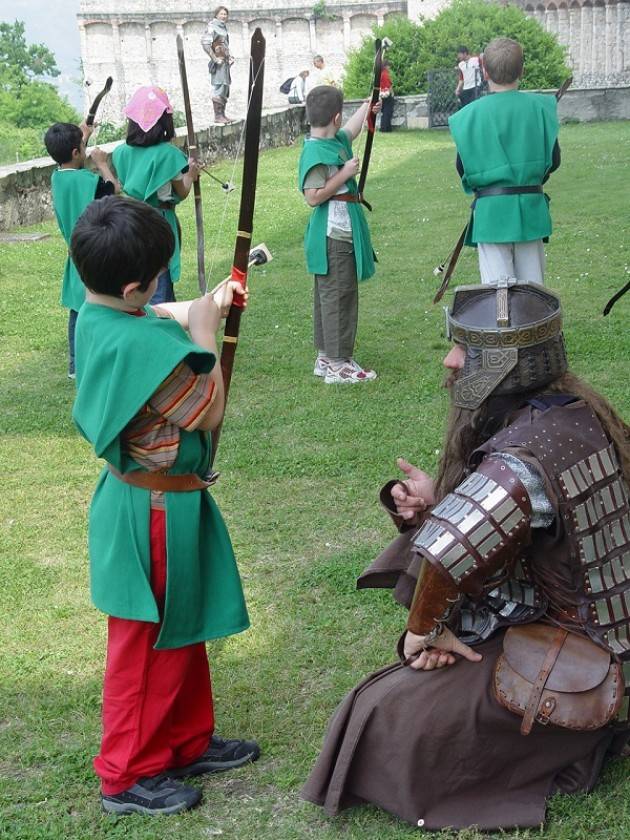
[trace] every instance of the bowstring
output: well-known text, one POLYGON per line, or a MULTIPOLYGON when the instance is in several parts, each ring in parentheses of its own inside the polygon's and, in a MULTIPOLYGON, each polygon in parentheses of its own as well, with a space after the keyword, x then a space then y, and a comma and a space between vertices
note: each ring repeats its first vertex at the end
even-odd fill
MULTIPOLYGON (((235 175, 246 132, 247 123, 253 95, 258 77, 262 71, 265 63, 266 58, 263 58, 257 72, 252 80, 251 88, 248 92, 248 96, 246 114, 240 134, 229 180, 229 183, 234 183, 235 175)), ((232 197, 232 192, 225 194, 224 199, 223 210, 218 228, 215 233, 211 254, 211 260, 208 272, 208 278, 212 278, 213 269, 215 264, 219 240, 223 232, 227 215, 228 205, 232 197)), ((250 53, 250 71, 253 60, 250 53)))

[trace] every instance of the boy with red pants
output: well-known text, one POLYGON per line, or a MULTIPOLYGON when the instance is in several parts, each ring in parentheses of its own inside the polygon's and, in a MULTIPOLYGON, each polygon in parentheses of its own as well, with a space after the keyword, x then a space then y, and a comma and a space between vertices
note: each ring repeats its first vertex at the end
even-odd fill
POLYGON ((179 777, 229 769, 257 759, 260 750, 254 741, 224 740, 215 736, 210 677, 204 641, 243 631, 250 625, 227 529, 209 492, 210 444, 208 432, 221 421, 224 406, 223 385, 214 335, 240 285, 230 280, 215 293, 194 301, 147 306, 175 245, 172 230, 157 210, 133 199, 105 198, 90 205, 76 224, 71 243, 73 258, 86 288, 86 301, 78 317, 76 337, 77 393, 73 416, 78 428, 106 463, 90 505, 89 540, 92 600, 108 616, 108 646, 103 697, 103 738, 94 766, 101 781, 103 810, 112 813, 169 814, 189 809, 200 801, 201 791, 177 781, 179 777))

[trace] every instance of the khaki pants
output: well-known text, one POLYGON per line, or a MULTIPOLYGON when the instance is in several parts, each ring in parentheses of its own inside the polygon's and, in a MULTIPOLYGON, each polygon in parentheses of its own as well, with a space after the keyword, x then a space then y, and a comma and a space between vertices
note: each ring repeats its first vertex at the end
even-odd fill
POLYGON ((328 357, 334 359, 351 358, 354 350, 358 319, 358 288, 353 243, 327 237, 328 274, 314 276, 314 309, 313 314, 315 347, 328 357))

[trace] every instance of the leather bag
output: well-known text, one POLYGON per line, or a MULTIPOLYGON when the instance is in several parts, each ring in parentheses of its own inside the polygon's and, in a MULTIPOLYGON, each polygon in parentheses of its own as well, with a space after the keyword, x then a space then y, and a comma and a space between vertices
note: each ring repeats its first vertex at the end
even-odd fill
POLYGON ((497 661, 494 672, 494 693, 499 703, 522 718, 521 734, 526 735, 530 733, 534 723, 549 724, 580 731, 595 730, 605 726, 617 713, 623 700, 624 688, 623 675, 619 663, 612 661, 609 653, 596 645, 588 638, 551 625, 534 623, 508 629, 504 637, 503 652, 497 661))

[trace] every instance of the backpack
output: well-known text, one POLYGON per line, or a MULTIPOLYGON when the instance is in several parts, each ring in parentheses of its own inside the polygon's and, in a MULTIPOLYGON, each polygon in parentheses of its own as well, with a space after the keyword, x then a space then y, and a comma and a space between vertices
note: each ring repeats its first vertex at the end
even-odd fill
POLYGON ((281 93, 285 94, 285 95, 289 93, 292 83, 295 77, 290 77, 285 80, 282 84, 279 89, 281 93))

